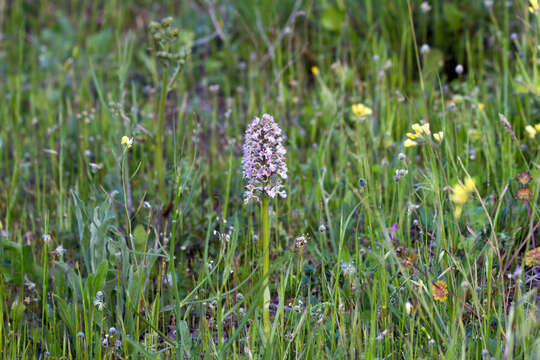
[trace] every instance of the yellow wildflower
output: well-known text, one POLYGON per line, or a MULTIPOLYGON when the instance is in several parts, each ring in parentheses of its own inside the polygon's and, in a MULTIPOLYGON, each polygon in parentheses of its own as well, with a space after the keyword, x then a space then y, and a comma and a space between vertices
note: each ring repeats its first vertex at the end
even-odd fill
POLYGON ((414 123, 411 127, 415 132, 418 135, 422 134, 422 131, 423 129, 421 125, 417 123, 414 123))
POLYGON ((443 281, 439 280, 434 283, 432 289, 432 294, 435 300, 438 301, 442 302, 446 301, 448 293, 448 289, 447 284, 443 281))
POLYGON ((529 7, 529 11, 532 13, 536 12, 539 8, 539 4, 538 0, 530 0, 529 2, 530 6, 529 7))
POLYGON ((127 148, 131 148, 133 143, 133 138, 130 138, 126 136, 123 136, 121 139, 121 144, 127 146, 127 148))
POLYGON ((417 142, 410 139, 406 139, 404 142, 404 146, 407 147, 413 147, 417 145, 417 142))
POLYGON ((470 194, 474 191, 475 187, 474 181, 472 178, 468 177, 465 181, 464 185, 459 184, 459 183, 454 186, 452 190, 452 194, 450 195, 450 199, 455 205, 455 209, 454 214, 456 218, 459 218, 461 215, 463 207, 469 198, 470 194))
MULTIPOLYGON (((410 126, 414 132, 410 132, 406 133, 407 138, 404 143, 405 147, 409 147, 418 145, 418 141, 412 141, 420 138, 424 139, 424 135, 431 135, 430 124, 428 123, 421 124, 415 123, 410 126)), ((440 131, 433 135, 436 141, 441 142, 443 138, 443 133, 444 132, 440 131)))
POLYGON ((352 107, 352 111, 355 116, 360 117, 364 117, 372 114, 372 109, 368 107, 361 103, 357 103, 359 104, 353 104, 352 107))
POLYGON ((528 125, 525 128, 526 132, 527 132, 529 137, 532 138, 536 137, 537 131, 534 126, 528 125))
POLYGON ((535 130, 538 132, 540 132, 540 123, 538 123, 534 125, 535 130))
POLYGON ((436 141, 440 143, 441 141, 442 143, 443 137, 443 132, 441 131, 438 132, 433 135, 433 136, 436 141))
POLYGON ((475 184, 473 179, 469 177, 467 177, 467 179, 465 181, 465 189, 469 192, 473 192, 475 188, 475 184))
POLYGON ((528 266, 540 265, 540 246, 536 248, 528 251, 527 252, 525 256, 525 265, 528 266))
POLYGON ((485 104, 480 102, 479 104, 478 102, 478 106, 477 104, 479 110, 484 110, 485 106, 485 104))
POLYGON ((311 72, 315 75, 317 75, 319 72, 319 68, 316 66, 312 66, 311 68, 311 72))

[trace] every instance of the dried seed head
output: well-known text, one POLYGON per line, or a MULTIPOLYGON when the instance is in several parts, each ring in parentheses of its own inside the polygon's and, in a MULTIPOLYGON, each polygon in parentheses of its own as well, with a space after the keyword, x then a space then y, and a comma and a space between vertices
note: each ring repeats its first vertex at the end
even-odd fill
POLYGON ((528 201, 531 197, 532 196, 532 192, 531 189, 525 186, 520 188, 519 188, 516 193, 516 198, 520 200, 528 201))
POLYGON ((522 172, 516 176, 516 179, 520 184, 525 185, 526 185, 532 181, 532 176, 526 171, 524 171, 522 172))
POLYGON ((296 238, 295 245, 295 247, 297 250, 302 249, 305 247, 308 241, 308 236, 304 234, 302 234, 296 238))

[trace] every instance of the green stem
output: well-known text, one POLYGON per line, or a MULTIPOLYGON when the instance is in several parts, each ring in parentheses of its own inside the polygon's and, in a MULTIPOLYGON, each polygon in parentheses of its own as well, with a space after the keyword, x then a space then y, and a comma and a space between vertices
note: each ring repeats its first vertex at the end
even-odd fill
POLYGON ((158 112, 158 127, 156 137, 155 165, 157 170, 159 191, 163 204, 166 200, 163 161, 163 143, 164 121, 164 116, 165 102, 167 95, 168 85, 167 81, 168 75, 168 71, 167 67, 164 67, 161 92, 159 105, 158 112))
POLYGON ((263 262, 262 275, 263 280, 262 284, 263 290, 263 319, 265 332, 267 340, 269 339, 271 326, 270 325, 270 316, 269 312, 270 294, 268 283, 269 270, 270 236, 269 206, 269 199, 267 196, 263 196, 261 208, 262 228, 262 248, 261 250, 264 256, 263 262))
MULTIPOLYGON (((128 204, 127 192, 128 170, 126 169, 127 165, 127 155, 128 147, 124 146, 122 155, 121 170, 122 185, 124 204, 124 209, 126 217, 126 227, 127 235, 133 250, 136 250, 132 236, 131 222, 128 204)), ((133 256, 136 264, 136 257, 134 253, 133 256)))

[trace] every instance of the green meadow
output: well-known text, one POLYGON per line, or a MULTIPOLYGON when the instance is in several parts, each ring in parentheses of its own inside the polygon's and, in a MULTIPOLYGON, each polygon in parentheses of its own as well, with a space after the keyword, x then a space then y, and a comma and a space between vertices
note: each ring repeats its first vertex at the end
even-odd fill
POLYGON ((421 0, 107 0, 0 0, 0 355, 6 359, 540 359, 540 6, 538 1, 421 0))

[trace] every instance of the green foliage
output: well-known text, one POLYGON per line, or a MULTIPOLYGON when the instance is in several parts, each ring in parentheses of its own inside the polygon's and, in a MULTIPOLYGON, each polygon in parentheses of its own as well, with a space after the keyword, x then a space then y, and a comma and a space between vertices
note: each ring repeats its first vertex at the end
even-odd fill
POLYGON ((0 2, 0 257, 0 354, 7 359, 192 359, 327 359, 472 359, 497 358, 536 359, 540 356, 539 271, 532 250, 539 244, 540 132, 539 11, 529 11, 527 2, 350 0, 104 1, 35 2, 19 0, 0 2), (274 116, 286 137, 288 175, 285 199, 270 199, 268 217, 261 216, 259 204, 243 204, 242 147, 247 122, 266 112, 274 116), (262 299, 271 296, 267 313, 262 299))

